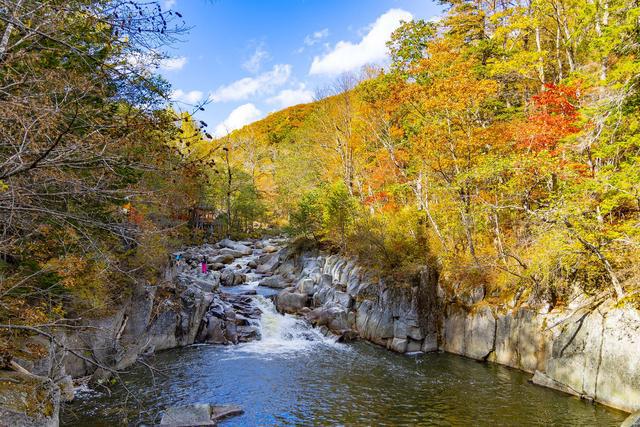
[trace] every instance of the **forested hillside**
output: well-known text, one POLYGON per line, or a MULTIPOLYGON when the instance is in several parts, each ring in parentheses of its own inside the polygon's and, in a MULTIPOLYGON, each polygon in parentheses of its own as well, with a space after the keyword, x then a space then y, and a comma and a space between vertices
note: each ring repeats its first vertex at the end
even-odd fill
POLYGON ((218 141, 230 151, 238 182, 229 186, 231 198, 238 198, 237 214, 290 227, 290 232, 334 245, 399 278, 425 262, 439 267, 444 284, 452 286, 486 284, 495 297, 533 294, 562 305, 574 289, 634 299, 640 278, 640 219, 639 50, 638 4, 628 1, 576 1, 478 2, 448 1, 446 14, 437 22, 416 21, 403 24, 394 34, 388 45, 393 60, 388 71, 371 67, 358 76, 343 76, 325 92, 322 100, 277 112, 218 141))
POLYGON ((177 40, 186 27, 179 13, 163 10, 155 2, 111 1, 54 1, 46 5, 28 1, 2 1, 2 37, 0 45, 0 273, 4 347, 26 330, 22 327, 108 313, 136 280, 155 283, 171 249, 206 237, 188 224, 194 206, 215 212, 215 237, 259 235, 270 229, 305 237, 350 254, 403 283, 421 264, 436 266, 445 286, 486 285, 496 299, 532 294, 562 305, 575 289, 635 300, 640 278, 640 101, 639 92, 640 6, 631 0, 497 2, 445 1, 447 12, 437 22, 411 21, 396 29, 388 46, 392 63, 386 68, 371 66, 356 75, 342 75, 312 103, 291 107, 217 140, 194 115, 202 106, 176 113, 168 104, 170 86, 153 71, 165 46, 177 40))
POLYGON ((178 147, 184 139, 176 124, 179 117, 167 107, 169 85, 154 73, 154 67, 163 59, 162 48, 184 33, 186 26, 179 14, 161 9, 155 2, 111 1, 23 1, 0 1, 0 324, 0 349, 3 355, 17 351, 19 338, 45 327, 73 328, 72 320, 101 316, 113 310, 129 294, 135 281, 155 282, 171 248, 196 238, 187 226, 190 208, 199 200, 202 164, 180 154, 178 147))

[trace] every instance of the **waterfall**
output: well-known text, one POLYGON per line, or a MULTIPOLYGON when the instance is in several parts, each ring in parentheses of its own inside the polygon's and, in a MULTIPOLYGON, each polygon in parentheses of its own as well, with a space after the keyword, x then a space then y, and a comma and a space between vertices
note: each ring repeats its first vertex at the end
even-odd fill
POLYGON ((233 352, 250 353, 268 356, 273 355, 298 355, 302 352, 307 352, 319 346, 330 346, 340 349, 348 350, 347 346, 336 342, 335 338, 322 335, 319 330, 314 328, 304 320, 290 315, 283 315, 277 312, 275 306, 271 300, 260 295, 255 295, 254 302, 262 312, 260 319, 256 320, 255 325, 261 330, 261 339, 227 349, 233 352))

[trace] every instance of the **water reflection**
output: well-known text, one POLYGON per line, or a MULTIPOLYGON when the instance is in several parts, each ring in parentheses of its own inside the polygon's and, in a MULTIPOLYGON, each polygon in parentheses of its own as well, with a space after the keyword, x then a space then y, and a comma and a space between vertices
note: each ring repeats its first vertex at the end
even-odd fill
POLYGON ((137 397, 138 403, 121 387, 114 387, 111 396, 104 394, 81 400, 69 406, 64 414, 64 426, 92 426, 157 422, 156 415, 168 405, 207 401, 244 405, 246 415, 224 422, 225 426, 266 425, 368 425, 391 426, 404 425, 423 426, 456 425, 590 425, 617 426, 624 417, 623 413, 592 405, 566 395, 529 384, 527 374, 495 365, 489 365, 446 354, 432 354, 419 357, 399 356, 364 342, 342 347, 333 345, 319 346, 284 357, 262 357, 259 353, 239 352, 231 348, 201 346, 161 353, 151 361, 156 367, 167 370, 168 376, 151 378, 147 369, 139 368, 125 378, 125 386, 137 397))

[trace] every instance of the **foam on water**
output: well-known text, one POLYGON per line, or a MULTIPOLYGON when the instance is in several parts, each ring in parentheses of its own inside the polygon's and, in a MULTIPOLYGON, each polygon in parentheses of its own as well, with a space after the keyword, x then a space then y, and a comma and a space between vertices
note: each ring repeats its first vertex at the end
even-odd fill
POLYGON ((256 325, 260 328, 262 336, 260 340, 227 348, 230 353, 255 354, 267 357, 275 355, 297 355, 311 350, 320 346, 329 346, 347 351, 347 346, 336 342, 334 338, 325 337, 319 330, 315 329, 304 320, 288 315, 283 315, 278 313, 272 301, 258 294, 253 301, 262 312, 260 319, 256 321, 256 325))

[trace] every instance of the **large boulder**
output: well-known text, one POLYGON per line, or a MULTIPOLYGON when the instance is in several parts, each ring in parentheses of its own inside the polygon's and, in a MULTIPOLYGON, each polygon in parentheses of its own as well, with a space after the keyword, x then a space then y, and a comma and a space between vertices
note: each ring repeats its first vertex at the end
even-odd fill
POLYGON ((337 306, 331 307, 321 307, 313 309, 305 316, 310 322, 316 326, 327 326, 332 332, 340 334, 350 329, 348 315, 345 309, 337 306))
POLYGON ((227 287, 240 285, 246 282, 246 275, 241 273, 236 272, 229 268, 222 270, 221 274, 221 278, 220 280, 222 285, 227 287))
POLYGON ((280 275, 268 277, 259 282, 259 286, 262 286, 275 289, 283 289, 289 286, 289 283, 280 275))
POLYGON ((217 256, 216 256, 208 260, 211 264, 228 264, 232 263, 235 259, 234 255, 228 254, 222 254, 217 256))
POLYGON ((275 270, 279 262, 279 258, 278 254, 270 254, 263 256, 258 259, 258 264, 256 268, 256 272, 262 274, 271 272, 275 270))
POLYGON ((238 242, 233 241, 229 239, 225 239, 219 242, 220 247, 231 249, 240 253, 243 255, 250 255, 254 252, 250 247, 238 242))
POLYGON ((239 251, 227 248, 224 248, 219 251, 220 255, 230 255, 234 257, 235 258, 239 258, 245 256, 243 255, 246 255, 239 251))
POLYGON ((276 307, 279 312, 294 314, 299 312, 302 308, 306 306, 308 301, 308 295, 299 293, 293 291, 293 288, 287 288, 282 291, 277 295, 276 300, 276 307))

